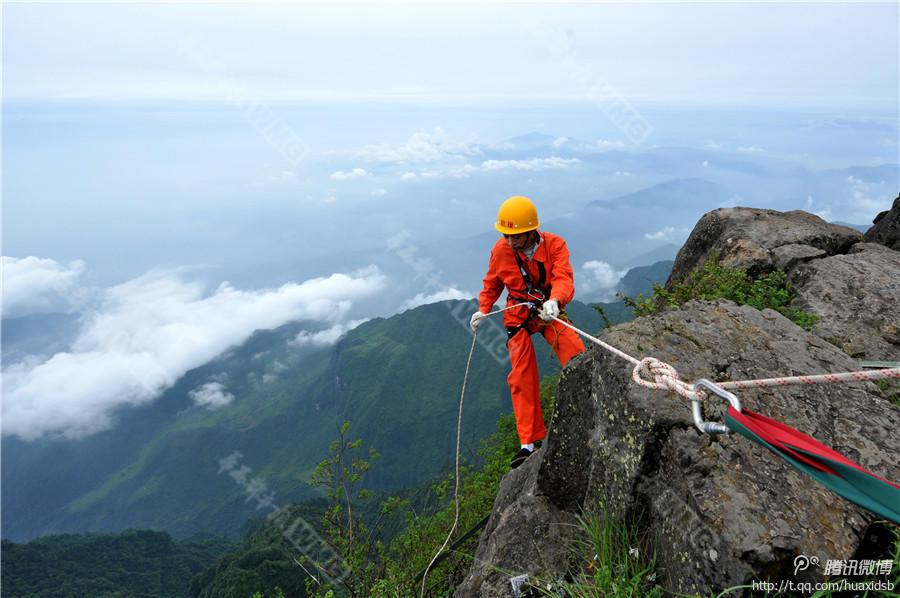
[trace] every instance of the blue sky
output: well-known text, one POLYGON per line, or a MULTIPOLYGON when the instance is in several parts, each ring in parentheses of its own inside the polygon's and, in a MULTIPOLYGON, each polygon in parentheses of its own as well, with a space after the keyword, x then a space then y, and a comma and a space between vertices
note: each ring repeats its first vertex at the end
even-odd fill
POLYGON ((111 425, 115 408, 152 401, 184 373, 248 338, 254 331, 301 319, 310 326, 294 345, 329 344, 358 322, 441 299, 471 297, 477 292, 496 233, 492 227, 498 204, 509 195, 526 194, 537 202, 545 229, 567 236, 580 300, 610 300, 627 269, 672 257, 703 213, 724 206, 806 210, 827 220, 866 225, 895 198, 900 184, 898 152, 898 4, 813 3, 529 3, 379 4, 6 2, 3 15, 3 318, 34 318, 46 336, 4 341, 4 434, 80 436, 111 425))
POLYGON ((220 99, 222 75, 250 88, 255 97, 271 100, 385 99, 443 102, 527 101, 585 97, 586 89, 564 62, 592 71, 592 79, 612 85, 633 101, 859 105, 896 103, 898 82, 898 3, 581 3, 447 3, 424 5, 405 3, 340 3, 295 5, 282 3, 6 3, 4 19, 4 98, 9 99, 220 99), (188 47, 202 47, 221 69, 213 78, 192 59, 188 47))

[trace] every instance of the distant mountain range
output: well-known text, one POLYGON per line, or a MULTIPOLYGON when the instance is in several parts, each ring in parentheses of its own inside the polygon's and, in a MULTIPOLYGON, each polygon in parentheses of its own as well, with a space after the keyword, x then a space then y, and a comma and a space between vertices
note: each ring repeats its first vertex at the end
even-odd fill
POLYGON ((620 281, 618 290, 630 297, 641 294, 648 298, 652 294, 654 283, 664 283, 667 279, 674 263, 674 260, 663 260, 647 266, 636 267, 629 270, 624 277, 620 281))
MULTIPOLYGON (((219 475, 220 460, 239 450, 243 464, 273 492, 277 503, 302 500, 314 496, 306 483, 314 466, 323 459, 341 421, 352 420, 355 433, 382 454, 382 463, 369 477, 374 489, 395 490, 418 485, 450 465, 458 395, 471 335, 467 318, 475 308, 474 301, 451 301, 421 306, 386 319, 376 318, 350 331, 334 345, 302 353, 291 344, 304 327, 301 322, 254 334, 245 344, 186 374, 158 400, 147 406, 122 410, 115 428, 78 440, 40 440, 29 444, 11 436, 2 438, 2 520, 4 537, 20 541, 52 533, 147 528, 167 531, 179 539, 201 531, 234 536, 248 517, 258 515, 244 488, 227 475, 219 475), (216 411, 193 404, 188 393, 211 380, 221 381, 236 398, 216 411)), ((463 441, 467 451, 474 451, 479 439, 493 431, 497 417, 511 408, 505 378, 509 368, 501 328, 484 332, 483 340, 494 347, 498 361, 483 347, 476 352, 469 383, 463 441)), ((603 327, 598 313, 576 301, 568 307, 574 321, 589 332, 603 327)), ((543 375, 558 369, 545 343, 536 341, 543 375)))
POLYGON ((845 226, 859 231, 863 233, 867 232, 871 225, 865 225, 853 224, 845 222, 839 221, 834 221, 833 224, 845 226))

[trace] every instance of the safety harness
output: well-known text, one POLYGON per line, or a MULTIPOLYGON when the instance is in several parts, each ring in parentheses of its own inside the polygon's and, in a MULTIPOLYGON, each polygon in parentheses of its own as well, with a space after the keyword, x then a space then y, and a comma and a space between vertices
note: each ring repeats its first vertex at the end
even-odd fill
POLYGON ((542 261, 536 261, 539 274, 537 285, 535 285, 531 276, 518 252, 513 250, 514 256, 525 286, 525 298, 509 297, 515 302, 521 304, 527 304, 529 308, 529 315, 523 322, 515 326, 506 327, 507 334, 509 340, 521 330, 526 328, 529 323, 538 315, 539 306, 550 297, 550 288, 546 280, 546 269, 542 261))
MULTIPOLYGON (((517 304, 527 305, 529 309, 529 315, 524 321, 516 326, 506 327, 508 340, 517 334, 520 330, 525 329, 530 333, 535 332, 527 330, 528 325, 537 318, 542 304, 551 297, 551 288, 547 280, 546 269, 543 262, 536 261, 538 269, 538 281, 536 286, 518 252, 513 251, 519 270, 524 282, 526 298, 521 299, 514 297, 510 297, 513 302, 517 304)), ((560 306, 559 318, 567 322, 571 322, 566 314, 565 307, 560 306)))

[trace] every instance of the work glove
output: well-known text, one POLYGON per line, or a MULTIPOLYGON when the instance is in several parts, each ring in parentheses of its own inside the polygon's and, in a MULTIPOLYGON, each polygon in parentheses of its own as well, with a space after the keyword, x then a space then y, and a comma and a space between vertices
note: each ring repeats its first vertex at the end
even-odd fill
POLYGON ((486 314, 480 311, 476 311, 472 316, 470 320, 470 327, 472 328, 473 332, 477 332, 478 327, 480 326, 481 322, 486 316, 486 314))
POLYGON ((551 299, 543 303, 542 309, 539 315, 543 321, 550 321, 554 318, 559 316, 560 311, 558 303, 556 300, 551 299))

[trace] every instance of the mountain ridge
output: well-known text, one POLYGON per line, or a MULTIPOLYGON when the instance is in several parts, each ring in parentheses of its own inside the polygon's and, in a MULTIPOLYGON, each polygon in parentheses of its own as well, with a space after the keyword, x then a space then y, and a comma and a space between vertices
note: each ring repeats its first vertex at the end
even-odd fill
MULTIPOLYGON (((467 320, 474 301, 451 301, 421 306, 388 318, 375 318, 346 333, 334 346, 311 352, 300 360, 291 361, 291 343, 303 326, 295 323, 272 331, 258 331, 242 346, 229 351, 213 362, 188 373, 157 401, 122 414, 118 428, 85 439, 59 442, 45 440, 30 444, 4 436, 3 459, 4 482, 18 491, 3 493, 3 536, 18 541, 52 533, 92 531, 110 532, 137 527, 167 530, 179 539, 200 531, 234 536, 254 510, 240 485, 217 473, 219 460, 238 450, 255 476, 265 481, 279 501, 300 501, 316 495, 304 482, 325 452, 339 422, 350 418, 365 440, 399 465, 374 471, 370 484, 377 489, 397 489, 421 483, 449 465, 454 430, 446 422, 455 419, 455 401, 470 335, 467 320), (235 398, 228 406, 212 411, 191 403, 189 391, 212 379, 225 379, 235 398), (287 366, 271 382, 261 382, 278 362, 287 366), (465 323, 454 313, 465 313, 465 323)), ((466 415, 472 420, 466 442, 473 443, 490 432, 498 415, 509 409, 504 362, 496 363, 484 347, 477 352, 472 374, 473 398, 466 415)), ((597 312, 576 302, 570 306, 571 317, 593 330, 603 325, 597 312)), ((538 343, 539 360, 545 373, 555 370, 546 347, 538 343)), ((483 336, 497 346, 501 330, 483 336)))

